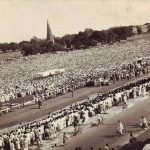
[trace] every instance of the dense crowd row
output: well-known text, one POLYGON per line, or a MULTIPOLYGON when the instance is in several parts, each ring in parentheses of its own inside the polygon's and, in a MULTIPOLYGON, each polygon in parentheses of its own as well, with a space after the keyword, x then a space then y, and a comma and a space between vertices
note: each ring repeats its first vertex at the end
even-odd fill
POLYGON ((39 143, 37 144, 42 144, 42 140, 50 139, 55 137, 57 132, 67 127, 72 125, 75 127, 79 124, 86 123, 90 117, 103 113, 108 113, 109 108, 119 105, 121 102, 126 103, 128 99, 135 98, 141 96, 145 96, 146 92, 150 91, 150 78, 147 79, 145 79, 135 82, 137 83, 130 83, 130 84, 105 93, 100 93, 96 98, 92 100, 88 100, 74 105, 69 106, 63 109, 56 112, 50 113, 47 117, 43 118, 37 122, 33 122, 33 123, 18 127, 19 128, 15 131, 10 132, 12 133, 5 133, 1 136, 0 137, 0 146, 1 150, 5 149, 10 150, 20 150, 18 149, 28 150, 29 145, 32 144, 39 143))
MULTIPOLYGON (((39 145, 43 143, 41 142, 44 140, 52 139, 56 136, 58 132, 65 128, 69 126, 74 126, 75 129, 78 125, 78 124, 82 124, 86 123, 89 119, 89 118, 95 116, 96 114, 99 118, 99 114, 104 113, 108 113, 110 107, 117 106, 121 103, 127 103, 128 99, 135 98, 140 96, 144 96, 146 93, 150 91, 150 78, 149 78, 147 79, 140 80, 134 83, 131 83, 125 86, 120 87, 116 89, 109 91, 105 93, 99 93, 97 97, 95 99, 89 100, 89 99, 83 102, 76 103, 61 110, 59 110, 55 112, 50 113, 48 116, 43 118, 38 121, 22 126, 19 127, 15 130, 9 133, 4 133, 4 134, 0 136, 0 146, 1 150, 28 150, 29 146, 35 144, 39 145)), ((65 140, 66 136, 64 133, 63 139, 63 143, 65 143, 65 140)))
MULTIPOLYGON (((31 56, 21 58, 10 61, 0 61, 0 101, 2 102, 17 98, 18 97, 23 97, 26 95, 33 95, 37 97, 43 93, 43 97, 53 98, 60 94, 64 94, 70 90, 76 90, 74 89, 85 87, 88 83, 93 82, 93 85, 98 86, 105 84, 109 84, 109 80, 112 79, 113 81, 122 79, 127 78, 139 76, 141 73, 145 73, 146 71, 143 66, 137 63, 137 59, 142 58, 149 57, 149 48, 150 44, 147 38, 134 41, 128 41, 124 43, 116 43, 112 45, 105 45, 95 48, 88 49, 69 52, 60 52, 57 54, 47 54, 31 56), (33 79, 34 74, 51 69, 66 69, 64 74, 37 80, 33 79)), ((146 63, 150 63, 148 58, 146 63)))

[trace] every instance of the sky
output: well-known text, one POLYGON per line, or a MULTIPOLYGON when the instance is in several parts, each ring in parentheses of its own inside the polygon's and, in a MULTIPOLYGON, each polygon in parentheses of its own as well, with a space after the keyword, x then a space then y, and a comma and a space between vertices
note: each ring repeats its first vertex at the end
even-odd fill
POLYGON ((48 19, 53 35, 60 37, 66 34, 70 34, 77 33, 86 29, 84 28, 90 28, 96 30, 100 30, 107 29, 114 26, 135 25, 143 24, 149 22, 150 22, 150 18, 149 14, 150 8, 150 0, 0 0, 0 43, 5 42, 19 42, 25 40, 30 40, 33 36, 37 36, 39 38, 46 38, 46 29, 47 19, 48 19))

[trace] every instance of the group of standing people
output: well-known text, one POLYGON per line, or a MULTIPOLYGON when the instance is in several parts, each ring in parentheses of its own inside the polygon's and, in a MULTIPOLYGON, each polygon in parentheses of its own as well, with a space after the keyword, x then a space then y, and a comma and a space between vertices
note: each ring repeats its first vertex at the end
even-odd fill
MULTIPOLYGON (((39 143, 38 144, 38 145, 42 144, 42 141, 52 139, 56 137, 58 132, 59 132, 63 129, 69 126, 74 126, 75 129, 79 124, 85 124, 89 119, 90 118, 96 115, 97 115, 99 121, 100 117, 100 113, 110 113, 106 111, 108 110, 114 106, 119 105, 121 104, 125 96, 127 100, 131 98, 135 98, 140 96, 144 96, 146 93, 150 91, 150 78, 146 79, 144 79, 140 80, 135 83, 131 83, 125 86, 109 91, 105 93, 99 93, 97 97, 96 98, 91 100, 89 99, 86 101, 73 104, 72 105, 65 108, 49 114, 48 116, 43 118, 36 122, 33 122, 23 126, 18 127, 18 128, 10 133, 4 133, 4 134, 0 136, 0 144, 1 150, 5 150, 7 146, 7 150, 18 150, 22 148, 24 148, 24 150, 28 150, 28 146, 39 143)), ((63 134, 63 139, 62 141, 65 145, 68 139, 66 134, 67 133, 63 134)), ((120 133, 122 133, 122 129, 124 128, 120 121, 119 123, 118 121, 118 126, 120 129, 120 133)), ((142 117, 142 121, 145 126, 147 126, 146 122, 144 117, 142 117)))
POLYGON ((84 87, 88 85, 97 86, 109 85, 110 79, 115 83, 117 81, 123 79, 128 79, 133 77, 137 77, 141 74, 147 72, 147 70, 144 66, 143 62, 143 58, 149 63, 149 58, 144 58, 149 56, 149 43, 145 40, 140 39, 139 41, 129 42, 123 44, 105 45, 98 48, 90 48, 92 49, 73 51, 68 53, 48 54, 39 55, 24 57, 15 60, 9 61, 0 61, 0 87, 0 102, 5 102, 12 101, 18 97, 24 97, 30 95, 34 96, 43 94, 43 97, 48 98, 53 98, 60 95, 67 93, 71 89, 76 89, 84 87), (44 79, 35 80, 31 77, 36 73, 45 71, 51 69, 60 69, 65 68, 65 71, 62 75, 58 75, 53 77, 44 78, 44 79), (142 56, 142 63, 138 63, 136 59, 142 56))

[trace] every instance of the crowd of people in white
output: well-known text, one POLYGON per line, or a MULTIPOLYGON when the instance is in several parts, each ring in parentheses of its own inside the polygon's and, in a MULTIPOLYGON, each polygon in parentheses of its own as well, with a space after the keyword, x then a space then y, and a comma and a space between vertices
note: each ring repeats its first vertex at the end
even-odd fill
MULTIPOLYGON (((66 92, 71 91, 87 86, 100 86, 109 85, 110 79, 114 82, 123 79, 128 79, 138 77, 143 74, 148 73, 149 59, 149 48, 150 44, 148 40, 144 39, 133 41, 122 43, 116 43, 112 45, 106 45, 85 50, 81 50, 69 52, 60 52, 57 54, 48 54, 25 57, 10 61, 0 61, 0 102, 12 101, 18 97, 24 97, 27 95, 32 95, 36 101, 53 98, 66 93, 66 92), (49 69, 59 69, 63 68, 65 71, 63 74, 55 76, 39 79, 33 79, 33 75, 39 72, 45 71, 49 69)), ((150 89, 150 77, 130 84, 105 93, 100 93, 95 99, 82 102, 65 108, 56 112, 50 113, 47 117, 43 118, 37 122, 33 122, 29 124, 18 127, 17 129, 11 132, 0 135, 0 150, 28 150, 30 145, 41 144, 42 140, 53 139, 56 135, 56 133, 69 126, 74 126, 75 130, 79 124, 86 123, 90 117, 97 115, 99 120, 101 119, 99 114, 104 113, 109 113, 109 108, 120 105, 120 103, 127 105, 128 99, 144 96, 150 89)), ((66 135, 64 134, 63 142, 65 142, 66 135)))
MULTIPOLYGON (((19 126, 16 130, 12 131, 9 133, 5 133, 2 135, 0 135, 0 150, 28 150, 29 146, 31 145, 38 144, 38 145, 42 144, 42 141, 52 139, 56 137, 56 133, 69 126, 74 126, 75 130, 79 124, 85 124, 88 120, 89 118, 94 116, 97 115, 98 119, 100 119, 99 114, 104 113, 110 113, 108 112, 111 107, 120 105, 122 103, 127 103, 128 99, 133 99, 140 96, 145 96, 148 91, 149 93, 150 89, 150 78, 146 78, 148 79, 143 79, 138 81, 134 83, 131 83, 125 86, 120 87, 105 93, 99 93, 97 97, 96 98, 91 100, 89 99, 83 102, 77 103, 73 104, 75 105, 68 106, 61 110, 56 111, 51 113, 47 116, 43 118, 38 121, 30 123, 25 125, 19 126)), ((123 126, 120 121, 118 124, 120 132, 122 133, 122 130, 123 126)), ((65 143, 67 137, 65 133, 62 140, 65 145, 65 143)), ((142 118, 144 120, 143 123, 146 121, 142 118)))
POLYGON ((31 56, 24 57, 10 61, 0 61, 0 102, 7 102, 14 99, 18 97, 23 97, 27 95, 33 95, 35 99, 40 96, 40 98, 53 98, 59 95, 64 94, 69 91, 84 87, 89 83, 95 86, 100 86, 105 84, 109 84, 110 78, 114 82, 117 80, 133 77, 139 76, 139 74, 143 73, 147 70, 142 69, 149 63, 149 58, 146 59, 145 64, 137 63, 138 58, 144 58, 149 56, 149 47, 150 45, 148 39, 141 39, 134 41, 130 41, 123 43, 116 43, 112 45, 105 45, 84 50, 80 50, 68 52, 58 52, 58 54, 47 54, 31 56), (65 71, 63 74, 59 75, 36 80, 33 79, 34 74, 45 71, 50 69, 64 69, 65 71))

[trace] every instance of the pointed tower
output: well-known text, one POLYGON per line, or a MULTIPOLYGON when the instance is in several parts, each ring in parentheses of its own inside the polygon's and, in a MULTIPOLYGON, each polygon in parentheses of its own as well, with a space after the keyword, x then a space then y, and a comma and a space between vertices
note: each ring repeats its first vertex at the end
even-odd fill
POLYGON ((52 42, 54 45, 54 36, 52 34, 51 29, 49 25, 48 20, 47 21, 47 39, 45 40, 52 42))

